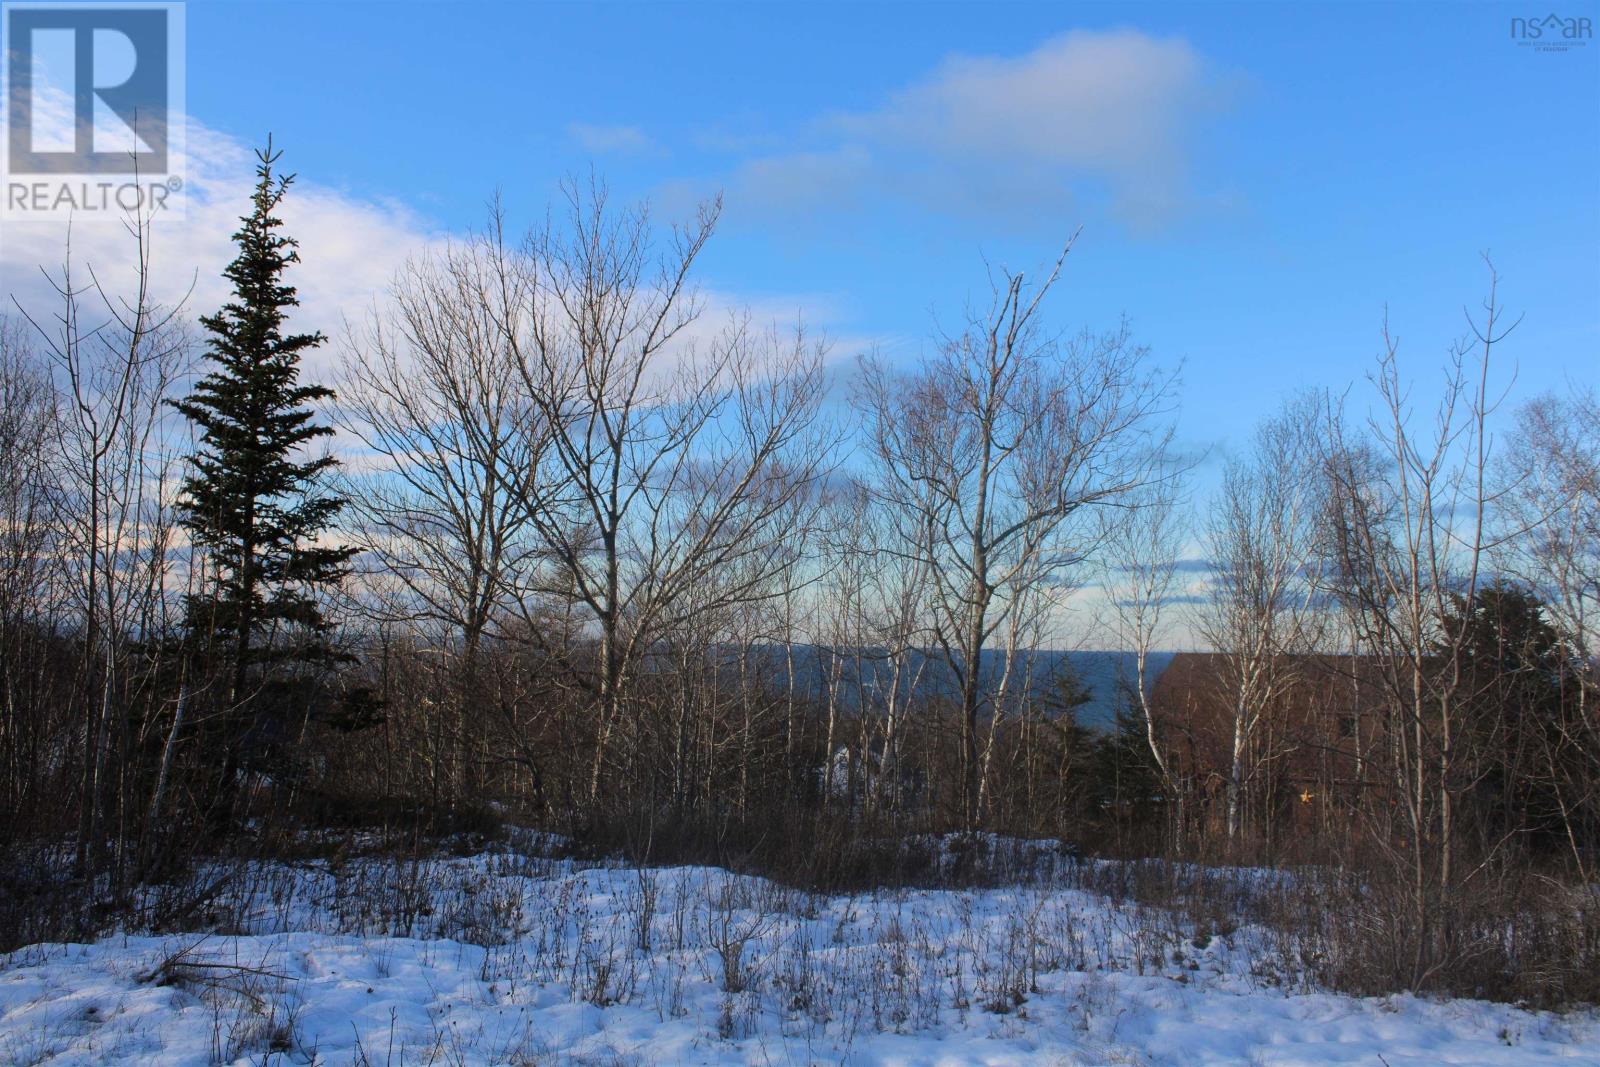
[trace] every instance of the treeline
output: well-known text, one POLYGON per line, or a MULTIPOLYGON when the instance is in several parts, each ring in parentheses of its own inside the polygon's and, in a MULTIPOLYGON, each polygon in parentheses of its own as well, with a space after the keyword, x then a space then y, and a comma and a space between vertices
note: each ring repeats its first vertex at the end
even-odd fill
POLYGON ((1392 343, 1372 368, 1370 397, 1296 397, 1226 464, 1219 489, 1195 506, 1194 459, 1173 446, 1178 383, 1122 325, 1104 333, 1061 331, 1046 308, 1072 246, 1038 276, 991 272, 987 291, 908 366, 869 355, 842 371, 821 337, 712 313, 693 279, 721 205, 674 229, 577 184, 547 222, 519 239, 496 212, 485 230, 405 264, 380 309, 330 340, 293 320, 295 246, 275 215, 289 189, 269 148, 226 275, 233 296, 192 330, 185 309, 153 304, 145 225, 135 225, 138 285, 116 294, 63 269, 55 309, 24 308, 0 334, 0 841, 21 873, 33 855, 109 899, 206 855, 274 849, 308 828, 369 827, 445 833, 516 820, 643 856, 761 862, 822 883, 877 876, 872 843, 958 829, 1054 836, 1083 848, 1213 859, 1317 859, 1384 873, 1417 933, 1418 975, 1456 950, 1454 917, 1488 874, 1522 861, 1592 882, 1600 843, 1600 746, 1593 614, 1600 591, 1600 412, 1590 391, 1496 413, 1493 357, 1507 330, 1493 292, 1419 414, 1392 343), (1087 629, 1133 654, 1116 731, 1091 732, 1074 721, 1084 688, 1067 667, 1041 676, 1034 656, 1087 629), (1214 652, 1184 691, 1158 684, 1152 653, 1192 632, 1214 652), (1287 782, 1319 801, 1315 851, 1282 811, 1287 782), (301 357, 326 345, 342 369, 327 383, 304 379, 301 357))

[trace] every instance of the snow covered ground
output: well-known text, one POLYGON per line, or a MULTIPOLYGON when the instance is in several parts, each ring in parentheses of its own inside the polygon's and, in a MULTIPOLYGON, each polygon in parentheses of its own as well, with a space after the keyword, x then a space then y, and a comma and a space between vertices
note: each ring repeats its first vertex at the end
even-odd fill
POLYGON ((500 853, 414 863, 369 860, 257 868, 190 922, 199 932, 159 936, 117 935, 90 945, 39 945, 0 958, 0 1064, 336 1064, 375 1065, 924 1064, 1360 1065, 1364 1066, 1600 1064, 1600 1015, 1531 1013, 1496 1004, 1397 997, 1358 999, 1311 991, 1274 967, 1269 933, 1254 928, 1199 932, 1164 912, 1071 889, 910 890, 827 898, 709 868, 597 869, 500 853))

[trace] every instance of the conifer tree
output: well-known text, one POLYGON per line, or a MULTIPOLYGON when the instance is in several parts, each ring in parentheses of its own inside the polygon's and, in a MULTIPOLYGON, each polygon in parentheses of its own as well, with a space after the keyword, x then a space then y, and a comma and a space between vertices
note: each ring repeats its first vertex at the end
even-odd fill
POLYGON ((331 388, 299 382, 300 356, 326 340, 320 333, 286 333, 287 312, 299 305, 295 288, 284 283, 285 268, 298 261, 295 239, 282 233, 277 212, 294 177, 273 173, 278 159, 269 142, 259 159, 252 210, 234 236, 238 254, 225 271, 234 295, 217 313, 201 319, 210 369, 187 399, 174 404, 199 430, 198 449, 179 493, 183 524, 209 555, 215 583, 188 601, 187 631, 216 669, 231 726, 227 764, 235 768, 242 730, 262 729, 266 710, 256 698, 270 664, 327 662, 335 658, 315 593, 341 578, 355 549, 318 544, 346 501, 325 489, 323 475, 338 462, 331 455, 309 456, 307 446, 334 431, 315 421, 314 403, 333 399, 331 388))

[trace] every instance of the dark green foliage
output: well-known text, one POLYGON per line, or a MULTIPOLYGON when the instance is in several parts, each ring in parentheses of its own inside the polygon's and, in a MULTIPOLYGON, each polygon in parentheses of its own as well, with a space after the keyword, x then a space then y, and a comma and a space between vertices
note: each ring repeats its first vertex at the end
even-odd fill
POLYGON ((1141 713, 1123 710, 1117 716, 1115 729, 1101 738, 1101 752, 1104 780, 1102 787, 1108 795, 1117 797, 1121 802, 1135 805, 1142 811, 1148 811, 1150 806, 1161 803, 1164 788, 1149 749, 1141 713))
POLYGON ((320 333, 286 333, 286 315, 299 304, 295 289, 283 281, 287 266, 298 261, 295 240, 281 232, 277 211, 293 178, 273 174, 277 158, 269 144, 259 157, 253 207, 234 236, 239 253, 225 271, 234 295, 217 313, 200 319, 208 335, 206 355, 211 367, 188 398, 174 405, 199 429, 198 449, 181 489, 182 523, 210 557, 211 585, 190 597, 187 606, 187 638, 218 683, 236 728, 229 746, 268 747, 291 726, 268 707, 289 704, 306 696, 287 692, 297 674, 266 678, 273 664, 328 665, 342 658, 329 641, 331 630, 316 596, 344 576, 354 549, 317 544, 346 502, 323 488, 323 475, 338 462, 330 455, 308 455, 308 447, 333 430, 315 421, 314 403, 333 399, 332 389, 299 381, 300 356, 325 341, 320 333))
MULTIPOLYGON (((1079 722, 1079 710, 1093 702, 1092 691, 1065 656, 1041 687, 1032 756, 1043 789, 1032 797, 1033 804, 1051 811, 1054 823, 1034 822, 1029 832, 1052 831, 1074 845, 1122 849, 1159 820, 1163 798, 1159 776, 1151 760, 1139 718, 1126 710, 1119 711, 1112 730, 1079 722)), ((994 788, 1003 792, 1005 784, 997 781, 994 788)))
POLYGON ((1574 811, 1571 798, 1586 791, 1570 787, 1591 772, 1581 761, 1582 749, 1571 740, 1582 727, 1579 703, 1581 656, 1571 639, 1549 621, 1542 603, 1529 591, 1501 581, 1479 590, 1470 602, 1458 595, 1443 622, 1447 631, 1464 633, 1461 666, 1467 729, 1458 744, 1467 756, 1468 787, 1478 829, 1498 834, 1521 833, 1533 844, 1563 847, 1574 811))
POLYGON ((1048 715, 1065 715, 1069 721, 1075 722, 1076 717, 1075 710, 1089 703, 1093 698, 1092 690, 1086 685, 1068 657, 1062 657, 1051 672, 1043 699, 1044 709, 1048 715))

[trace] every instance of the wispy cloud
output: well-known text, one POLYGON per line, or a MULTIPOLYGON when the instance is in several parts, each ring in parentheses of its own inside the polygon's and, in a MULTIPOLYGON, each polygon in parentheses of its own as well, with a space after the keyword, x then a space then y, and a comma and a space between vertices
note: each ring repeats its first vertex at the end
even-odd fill
MULTIPOLYGON (((1196 574, 1209 575, 1215 573, 1217 566, 1213 560, 1199 558, 1186 558, 1173 561, 1172 566, 1173 573, 1180 574, 1196 574)), ((1133 565, 1121 565, 1113 569, 1120 573, 1126 573, 1138 569, 1133 565)))
POLYGON ((567 132, 584 151, 594 154, 633 154, 657 150, 658 146, 640 127, 631 125, 600 125, 584 123, 570 123, 567 127, 567 132))
POLYGON ((1222 81, 1187 41, 1120 30, 1067 33, 1019 56, 956 56, 870 110, 819 116, 795 138, 799 149, 740 159, 727 182, 732 203, 802 214, 859 206, 886 197, 911 198, 940 211, 1015 221, 1082 210, 1084 201, 1098 201, 1131 227, 1161 227, 1194 205, 1188 160, 1197 121, 1227 100, 1222 81))

